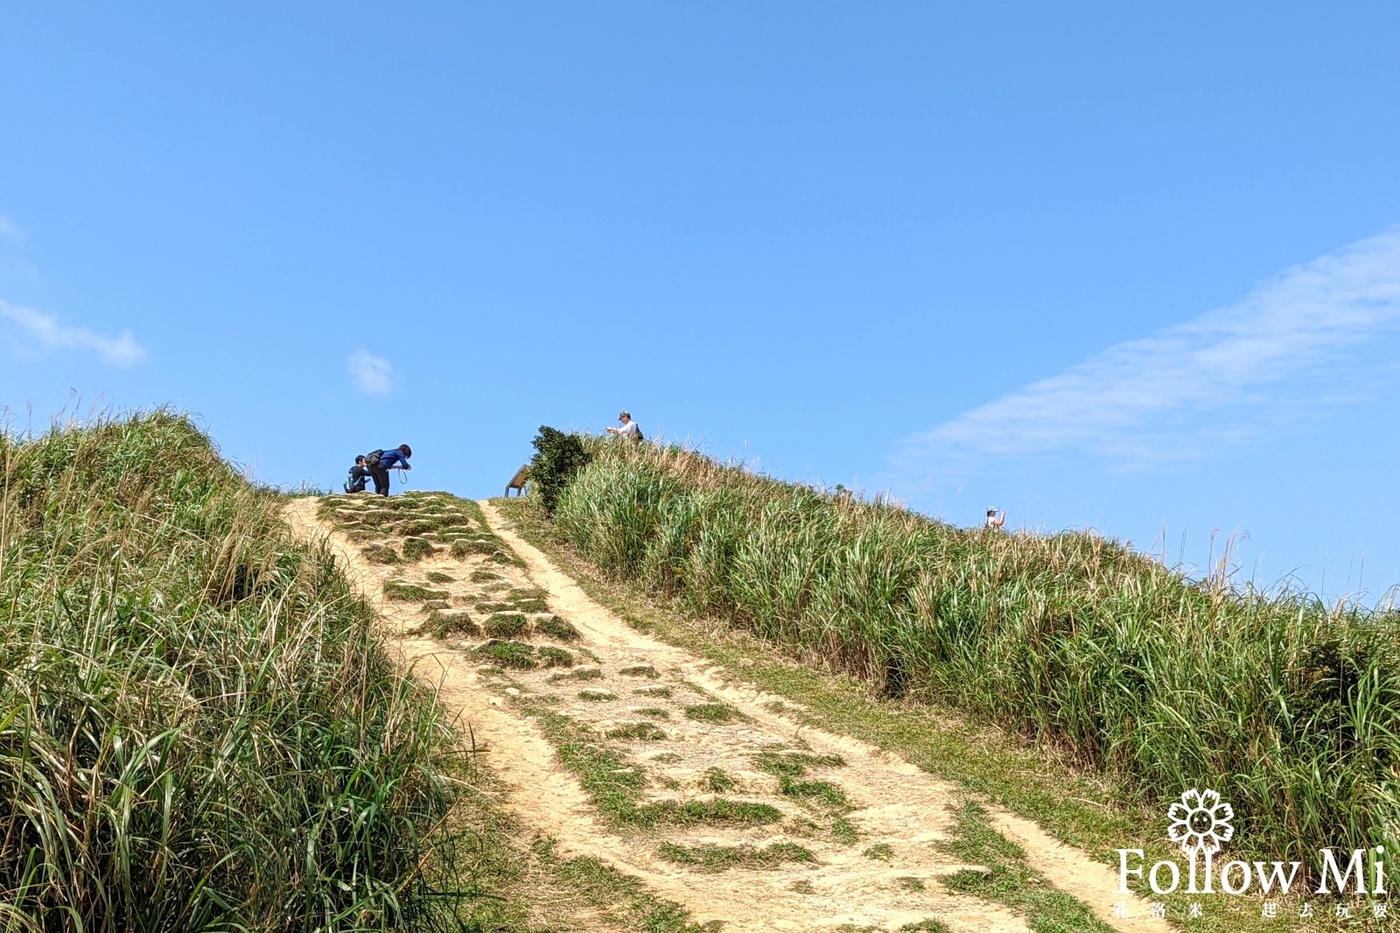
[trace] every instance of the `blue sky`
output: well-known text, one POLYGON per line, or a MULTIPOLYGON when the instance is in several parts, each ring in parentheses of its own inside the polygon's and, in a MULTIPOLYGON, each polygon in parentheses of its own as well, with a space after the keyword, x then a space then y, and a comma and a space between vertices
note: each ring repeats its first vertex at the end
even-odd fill
POLYGON ((646 430, 786 478, 883 490, 953 523, 974 524, 988 505, 1008 508, 1010 528, 1088 527, 1200 567, 1228 551, 1239 578, 1377 597, 1400 579, 1395 395, 1400 374, 1400 55, 1400 8, 1393 4, 987 4, 795 3, 4 5, 0 14, 0 396, 18 432, 65 412, 173 405, 196 413, 226 453, 267 483, 336 485, 355 452, 407 441, 416 449, 411 487, 498 495, 540 424, 600 431, 626 406, 646 430))

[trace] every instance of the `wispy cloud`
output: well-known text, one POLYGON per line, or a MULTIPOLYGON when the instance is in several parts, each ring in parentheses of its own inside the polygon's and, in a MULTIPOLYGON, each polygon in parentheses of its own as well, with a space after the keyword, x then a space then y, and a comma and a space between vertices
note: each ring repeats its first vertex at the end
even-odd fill
POLYGON ((347 359, 347 368, 361 392, 370 395, 384 395, 391 392, 393 371, 391 362, 364 349, 356 349, 347 359))
POLYGON ((1080 452, 1123 465, 1205 456, 1219 445, 1251 434, 1248 417, 1230 417, 1233 407, 1255 412, 1279 400, 1288 381, 1347 358, 1346 350, 1400 325, 1400 231, 1399 227, 1286 271, 1259 286, 1239 302, 1136 340, 1117 344, 1056 375, 963 414, 906 441, 893 460, 905 475, 947 472, 972 461, 1039 453, 1080 452))
POLYGON ((55 315, 29 307, 9 304, 0 299, 0 316, 16 324, 27 342, 19 345, 20 352, 26 353, 73 349, 94 351, 106 362, 122 367, 130 367, 146 358, 147 352, 134 338, 128 330, 115 337, 95 332, 83 327, 62 324, 55 315))
POLYGON ((16 241, 24 241, 27 237, 26 233, 16 224, 4 215, 0 215, 0 238, 10 239, 16 241))

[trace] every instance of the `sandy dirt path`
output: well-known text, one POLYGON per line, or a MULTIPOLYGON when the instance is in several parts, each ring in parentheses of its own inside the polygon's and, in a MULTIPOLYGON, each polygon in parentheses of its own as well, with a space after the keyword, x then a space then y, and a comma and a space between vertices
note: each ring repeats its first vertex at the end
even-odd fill
MULTIPOLYGON (((481 504, 491 532, 525 562, 523 568, 490 562, 487 556, 435 554, 410 567, 372 564, 360 546, 316 517, 317 499, 300 499, 288 506, 287 519, 302 537, 326 541, 358 587, 381 613, 389 645, 470 729, 494 773, 510 788, 509 805, 526 825, 555 839, 558 853, 596 857, 647 884, 656 894, 686 906, 700 923, 721 920, 725 931, 894 930, 932 918, 954 931, 1027 930, 1026 921, 1005 906, 948 890, 939 878, 976 867, 956 863, 937 845, 950 837, 965 792, 861 741, 807 728, 782 715, 774 698, 685 652, 630 628, 530 545, 487 503, 481 504), (600 736, 651 722, 651 735, 605 741, 647 775, 647 801, 705 801, 717 796, 711 775, 723 775, 725 798, 775 807, 782 820, 760 826, 705 826, 646 831, 616 826, 603 817, 523 705, 538 702, 600 736), (511 671, 507 682, 470 653, 484 638, 441 639, 420 634, 424 610, 384 597, 384 582, 421 583, 431 575, 442 581, 452 606, 481 606, 490 593, 545 590, 551 614, 569 621, 582 635, 568 647, 590 663, 569 670, 511 671), (665 845, 699 851, 708 846, 762 848, 778 844, 800 844, 816 861, 711 873, 662 855, 665 845), (760 766, 765 757, 807 761, 802 779, 838 791, 843 807, 825 810, 780 789, 774 774, 760 766), (693 710, 719 705, 736 714, 723 723, 692 718, 693 710)), ((1058 888, 1080 899, 1107 925, 1121 931, 1168 930, 1165 921, 1147 919, 1147 903, 1117 894, 1112 870, 1051 839, 1032 822, 996 808, 988 808, 994 826, 1026 851, 1028 861, 1058 888), (1132 920, 1112 916, 1117 901, 1127 901, 1132 920)))

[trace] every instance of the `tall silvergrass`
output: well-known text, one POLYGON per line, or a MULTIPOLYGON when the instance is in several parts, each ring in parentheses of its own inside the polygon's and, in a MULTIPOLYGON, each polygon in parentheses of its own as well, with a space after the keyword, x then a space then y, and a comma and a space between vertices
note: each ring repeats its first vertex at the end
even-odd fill
POLYGON ((726 467, 689 451, 607 443, 561 496, 554 520, 573 545, 599 565, 834 667, 869 679, 887 694, 947 703, 1074 752, 1084 763, 1115 773, 1128 795, 1155 807, 1192 786, 1217 788, 1238 813, 1235 849, 1312 863, 1320 846, 1394 845, 1400 805, 1400 620, 1396 613, 1329 606, 1312 596, 1238 590, 1220 581, 1196 582, 1112 541, 1085 532, 1034 535, 958 529, 887 504, 852 502, 726 467))
POLYGON ((371 616, 326 555, 291 542, 281 521, 277 496, 253 489, 225 464, 185 418, 160 413, 55 430, 37 439, 1 441, 0 545, 0 927, 16 930, 295 930, 388 929, 427 919, 420 867, 436 855, 427 848, 445 837, 429 835, 450 807, 441 749, 456 747, 436 708, 391 668, 370 634, 371 616))

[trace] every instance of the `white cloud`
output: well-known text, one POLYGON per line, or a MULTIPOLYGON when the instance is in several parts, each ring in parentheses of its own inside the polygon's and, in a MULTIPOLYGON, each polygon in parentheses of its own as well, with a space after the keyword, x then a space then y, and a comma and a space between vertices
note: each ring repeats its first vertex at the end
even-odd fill
POLYGON ((0 215, 0 238, 5 238, 17 241, 24 241, 27 237, 24 231, 12 221, 3 215, 0 215))
POLYGON ((137 342, 129 331, 124 331, 117 337, 96 333, 86 328, 62 324, 56 316, 33 308, 10 304, 0 299, 0 316, 16 324, 41 352, 65 349, 93 350, 106 362, 122 367, 129 367, 143 360, 148 352, 137 342))
POLYGON ((1236 442, 1252 434, 1249 417, 1281 402, 1287 394, 1286 382, 1347 359, 1346 350, 1400 325, 1400 231, 1398 227, 1287 271, 1260 285, 1239 302, 1139 339, 1116 344, 1063 372, 967 412, 906 441, 894 459, 905 473, 935 473, 989 458, 1074 451, 1129 465, 1205 456, 1222 443, 1236 442))
POLYGON ((393 372, 391 362, 364 349, 357 349, 347 359, 347 368, 361 392, 371 395, 385 395, 391 391, 393 372))

